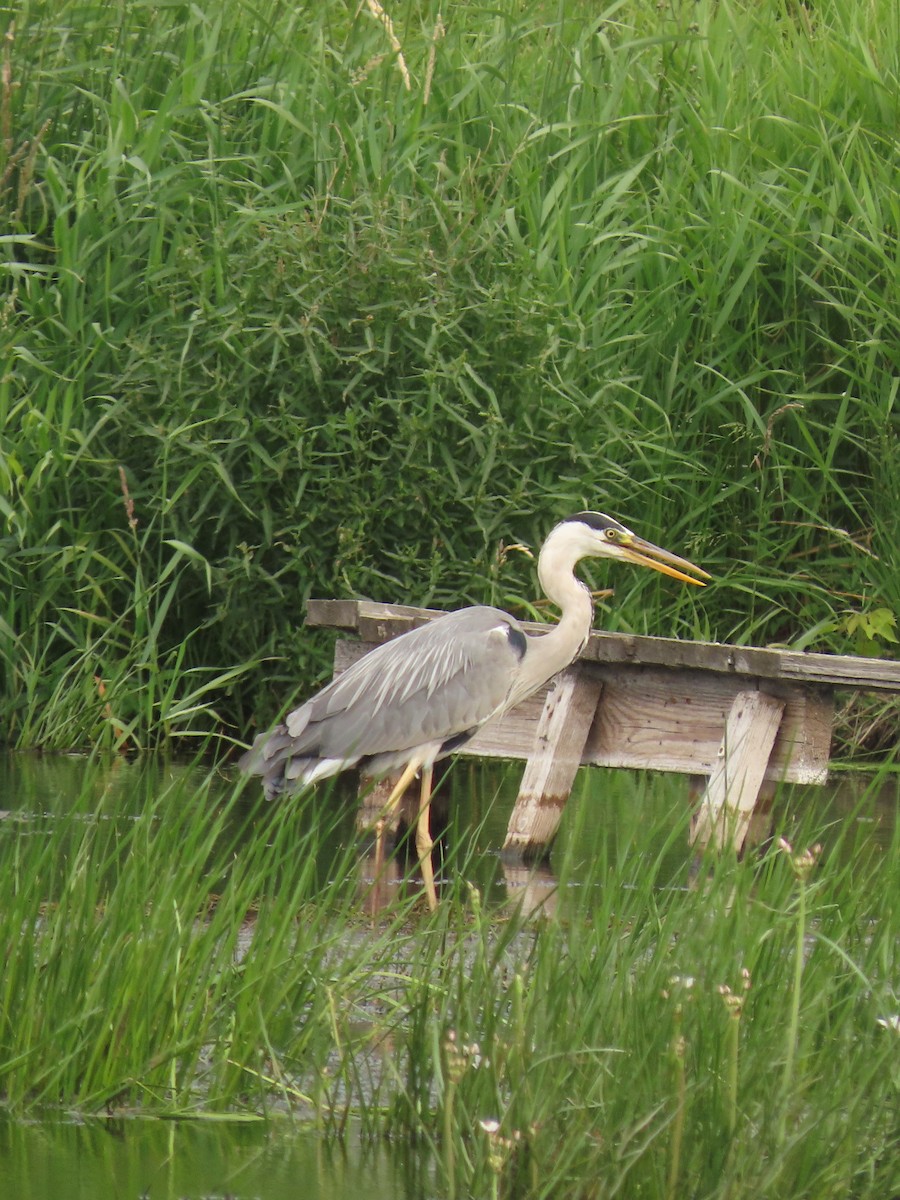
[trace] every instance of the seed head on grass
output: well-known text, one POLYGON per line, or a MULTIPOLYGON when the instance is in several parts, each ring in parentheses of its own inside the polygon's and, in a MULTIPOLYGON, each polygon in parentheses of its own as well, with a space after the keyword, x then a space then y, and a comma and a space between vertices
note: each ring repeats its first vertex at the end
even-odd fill
POLYGON ((378 0, 366 0, 368 12, 383 27, 397 60, 397 65, 403 79, 405 90, 410 91, 412 86, 410 74, 405 59, 402 46, 395 32, 393 22, 389 14, 385 10, 378 0))
POLYGON ((794 874, 799 882, 806 883, 822 852, 822 845, 817 843, 803 851, 795 852, 791 843, 781 836, 778 842, 778 847, 789 856, 794 874))
POLYGON ((118 470, 121 489, 129 528, 134 532, 137 528, 138 522, 134 512, 134 501, 129 488, 125 468, 120 463, 118 470))
POLYGON ((729 1135, 733 1135, 737 1125, 737 1108, 739 1073, 740 1023, 747 993, 751 985, 750 971, 744 967, 741 972, 741 989, 736 992, 727 984, 720 985, 718 991, 724 1002, 729 1018, 725 1044, 725 1116, 729 1135))
POLYGON ((492 1194, 497 1195, 499 1178, 506 1167, 513 1152, 523 1139, 520 1131, 516 1130, 509 1137, 500 1133, 501 1123, 495 1118, 487 1118, 479 1121, 480 1126, 487 1136, 488 1140, 488 1162, 492 1177, 492 1194))
POLYGON ((801 852, 795 852, 791 843, 782 837, 778 843, 778 848, 788 856, 796 879, 799 886, 796 911, 793 978, 790 999, 785 1058, 782 1082, 782 1106, 778 1126, 777 1141, 779 1146, 783 1145, 787 1137, 788 1100, 796 1083, 795 1077, 800 1033, 800 1014, 805 954, 805 943, 807 923, 807 885, 810 875, 822 852, 822 845, 817 843, 801 852))
POLYGON ((673 1022, 673 1031, 669 1046, 669 1053, 673 1068, 674 1110, 668 1146, 667 1200, 673 1200, 678 1193, 687 1105, 687 1069, 686 1065, 688 1044, 684 1031, 684 1003, 694 999, 695 978, 691 976, 673 975, 669 981, 669 987, 663 991, 663 997, 674 999, 673 1022))
POLYGON ((423 90, 423 106, 427 105, 430 97, 436 60, 437 43, 444 37, 446 31, 440 11, 437 16, 431 42, 428 53, 425 80, 423 90))
POLYGON ((746 996, 751 986, 751 977, 748 968, 742 968, 741 975, 741 986, 740 991, 735 991, 727 984, 719 985, 718 991, 729 1014, 734 1019, 739 1020, 742 1014, 746 996))
POLYGON ((443 1046, 448 1081, 455 1085, 459 1083, 470 1067, 478 1067, 483 1061, 479 1044, 475 1042, 467 1044, 459 1044, 455 1030, 450 1030, 445 1038, 443 1046))
POLYGON ((696 981, 695 976, 676 974, 671 976, 667 982, 667 987, 661 990, 662 998, 667 999, 673 996, 680 997, 680 999, 692 999, 696 981))

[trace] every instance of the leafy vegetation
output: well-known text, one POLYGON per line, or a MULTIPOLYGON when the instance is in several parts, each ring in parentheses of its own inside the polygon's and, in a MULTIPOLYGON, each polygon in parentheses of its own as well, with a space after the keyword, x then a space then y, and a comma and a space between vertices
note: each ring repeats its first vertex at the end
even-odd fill
MULTIPOLYGON (((897 130, 900 125, 900 14, 893 0, 611 2, 605 7, 541 0, 441 6, 434 0, 89 5, 82 0, 23 0, 3 14, 0 54, 0 739, 20 747, 96 747, 73 797, 69 758, 19 759, 0 820, 0 1101, 7 1112, 309 1117, 336 1139, 350 1122, 424 1147, 431 1190, 443 1195, 853 1198, 879 1200, 898 1191, 897 826, 878 844, 873 783, 852 819, 797 818, 785 790, 777 839, 757 860, 720 859, 693 877, 678 805, 659 781, 611 776, 603 798, 615 824, 573 805, 558 849, 556 906, 531 916, 460 837, 433 917, 401 889, 385 912, 364 916, 356 846, 340 791, 269 807, 208 766, 222 738, 241 737, 327 671, 325 645, 300 627, 309 595, 362 595, 439 605, 488 600, 529 612, 531 564, 508 545, 539 541, 553 520, 585 505, 610 511, 716 574, 700 596, 622 571, 600 618, 613 629, 889 655, 897 644, 900 483, 897 130), (190 744, 203 767, 102 751, 190 744)), ((844 715, 847 746, 896 750, 898 714, 880 705, 844 715)))
MULTIPOLYGON (((228 1117, 311 1118, 332 1138, 357 1121, 366 1135, 413 1142, 428 1165, 430 1193, 451 1196, 808 1196, 881 1200, 897 1187, 898 1022, 896 908, 900 890, 900 829, 884 776, 836 820, 788 790, 780 797, 778 840, 757 860, 717 859, 694 877, 686 843, 687 812, 671 779, 604 773, 602 820, 588 790, 569 812, 555 860, 558 885, 542 912, 527 913, 528 889, 507 885, 468 835, 447 861, 440 911, 429 916, 415 890, 368 919, 359 901, 371 887, 358 863, 346 805, 249 802, 204 768, 180 769, 117 759, 112 765, 48 758, 30 764, 20 756, 15 766, 20 806, 0 823, 0 933, 8 950, 0 988, 0 1091, 7 1112, 228 1117), (68 799, 74 777, 82 783, 77 804, 68 799)), ((452 808, 466 821, 472 783, 464 774, 452 808)))
MULTIPOLYGON (((888 654, 900 597, 894 553, 898 539, 898 122, 900 19, 894 0, 664 5, 635 0, 590 11, 565 1, 440 6, 435 0, 320 4, 233 0, 109 9, 75 0, 26 0, 7 13, 0 97, 0 729, 17 746, 152 745, 212 732, 240 735, 325 671, 325 647, 300 629, 307 596, 348 594, 451 606, 475 599, 522 605, 535 589, 527 559, 502 555, 502 543, 539 540, 555 518, 586 505, 607 510, 712 569, 718 581, 699 598, 620 573, 608 625, 650 632, 853 652, 861 632, 888 654)), ((872 744, 894 742, 897 723, 874 718, 872 744)))

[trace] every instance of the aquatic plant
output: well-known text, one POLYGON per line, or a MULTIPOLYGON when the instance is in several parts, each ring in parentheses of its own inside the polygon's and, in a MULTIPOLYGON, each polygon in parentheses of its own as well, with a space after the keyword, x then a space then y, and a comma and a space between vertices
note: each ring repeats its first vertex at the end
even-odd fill
MULTIPOLYGON (((366 1137, 412 1140, 431 1164, 432 1189, 443 1195, 577 1196, 589 1193, 682 1196, 687 1180, 706 1196, 763 1195, 882 1198, 896 1181, 896 930, 900 829, 871 788, 840 815, 786 788, 776 806, 777 832, 795 846, 823 845, 814 870, 803 881, 777 839, 758 859, 711 858, 696 875, 685 843, 688 815, 676 783, 619 772, 597 773, 565 820, 554 864, 559 885, 542 911, 526 913, 521 889, 506 890, 496 857, 482 855, 482 834, 459 836, 447 859, 440 911, 429 916, 416 888, 400 890, 381 914, 365 915, 368 882, 352 828, 352 797, 265 805, 203 768, 145 767, 119 761, 78 764, 83 783, 77 804, 47 785, 64 777, 53 764, 18 773, 20 806, 0 819, 0 936, 7 951, 0 987, 0 1092, 7 1115, 58 1112, 314 1120, 326 1139, 340 1139, 352 1125, 366 1137)), ((474 776, 458 772, 468 800, 474 776)), ((480 790, 497 786, 481 771, 480 790)))

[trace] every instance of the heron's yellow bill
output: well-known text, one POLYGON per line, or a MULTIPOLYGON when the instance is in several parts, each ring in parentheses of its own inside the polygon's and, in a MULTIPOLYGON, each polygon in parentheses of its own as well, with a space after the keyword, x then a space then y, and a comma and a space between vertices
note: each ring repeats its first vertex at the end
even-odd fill
POLYGON ((689 561, 659 547, 633 534, 627 544, 619 542, 623 558, 637 565, 651 568, 686 583, 705 587, 703 580, 712 578, 709 573, 689 561), (696 578, 684 572, 692 572, 703 578, 696 578))

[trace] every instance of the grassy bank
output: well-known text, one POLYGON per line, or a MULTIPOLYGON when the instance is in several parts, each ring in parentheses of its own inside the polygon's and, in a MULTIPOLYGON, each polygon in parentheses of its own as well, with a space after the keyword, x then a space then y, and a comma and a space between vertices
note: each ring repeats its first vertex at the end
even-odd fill
MULTIPOLYGON (((587 505, 607 510, 713 570, 718 581, 699 598, 620 573, 606 624, 648 632, 830 649, 891 651, 900 591, 893 555, 898 535, 898 156, 900 21, 894 1, 662 5, 635 0, 589 14, 577 3, 385 4, 220 3, 108 9, 71 1, 8 8, 0 114, 0 730, 16 745, 153 744, 213 731, 241 734, 325 670, 325 648, 300 630, 306 596, 356 594, 439 605, 486 599, 521 606, 535 589, 528 561, 499 554, 502 541, 538 541, 555 518, 587 505)), ((881 726, 872 747, 895 741, 896 725, 881 726)))
POLYGON ((621 773, 605 777, 603 800, 610 816, 599 830, 587 795, 571 813, 556 862, 560 886, 550 915, 529 917, 493 889, 469 887, 484 869, 457 840, 439 913, 428 916, 415 892, 373 920, 362 915, 355 848, 340 806, 250 803, 207 772, 118 762, 111 767, 69 763, 68 780, 81 780, 77 804, 64 792, 57 812, 47 810, 47 773, 19 770, 21 807, 0 823, 0 933, 8 951, 0 988, 0 1096, 8 1113, 149 1114, 219 1119, 264 1114, 274 1121, 312 1118, 328 1136, 340 1136, 351 1119, 367 1136, 417 1140, 438 1195, 717 1197, 779 1195, 884 1200, 900 1182, 896 904, 900 889, 900 826, 877 843, 873 790, 839 823, 779 806, 793 852, 776 843, 757 861, 718 860, 692 880, 679 806, 654 782, 621 773), (27 803, 33 785, 41 810, 27 803))

